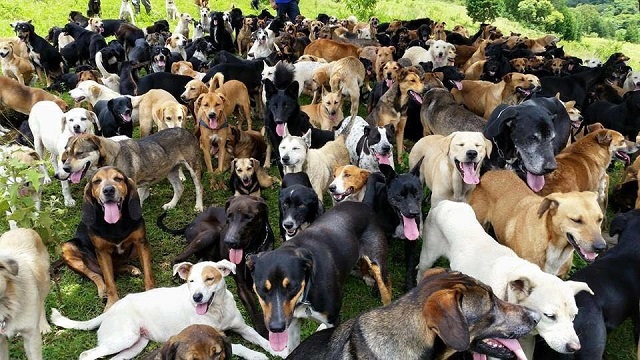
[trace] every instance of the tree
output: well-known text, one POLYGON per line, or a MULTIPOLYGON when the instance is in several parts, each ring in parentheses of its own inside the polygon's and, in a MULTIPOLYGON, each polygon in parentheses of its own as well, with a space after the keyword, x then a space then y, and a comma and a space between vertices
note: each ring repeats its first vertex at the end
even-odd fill
POLYGON ((352 12, 360 19, 368 19, 374 12, 378 0, 350 0, 346 2, 346 7, 352 12))
POLYGON ((503 9, 503 4, 502 0, 466 0, 466 8, 468 16, 475 22, 493 22, 497 16, 499 16, 503 9))

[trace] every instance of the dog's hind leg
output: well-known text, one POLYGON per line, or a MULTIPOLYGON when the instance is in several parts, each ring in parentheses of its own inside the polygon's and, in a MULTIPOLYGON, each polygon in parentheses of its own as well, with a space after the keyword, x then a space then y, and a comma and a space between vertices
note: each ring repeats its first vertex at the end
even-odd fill
POLYGON ((137 342, 127 349, 122 351, 115 356, 110 359, 113 360, 124 360, 131 359, 135 358, 138 354, 142 352, 149 342, 149 339, 144 337, 140 337, 137 342))
MULTIPOLYGON (((105 336, 98 339, 98 346, 94 348, 85 351, 80 354, 79 360, 94 360, 111 354, 120 353, 111 359, 121 358, 122 359, 131 359, 145 347, 149 340, 145 338, 141 338, 139 326, 131 323, 134 320, 131 318, 122 318, 118 320, 120 323, 118 327, 111 328, 109 333, 103 329, 104 325, 102 325, 100 330, 104 330, 105 336), (121 353, 132 354, 134 356, 126 357, 118 357, 121 353), (145 345, 139 351, 138 349, 141 342, 145 345), (132 349, 138 350, 135 354, 128 351, 132 349), (131 328, 135 328, 135 333, 131 328)), ((108 325, 114 326, 113 323, 108 325)))
POLYGON ((162 208, 164 210, 174 209, 183 193, 184 189, 183 185, 179 178, 178 172, 178 168, 176 167, 171 170, 167 176, 167 178, 171 184, 173 188, 173 197, 170 202, 163 205, 162 208))
MULTIPOLYGON (((203 211, 203 190, 201 180, 201 174, 202 172, 200 166, 197 168, 192 167, 188 162, 182 163, 187 169, 190 173, 192 180, 194 184, 194 188, 196 193, 196 198, 195 209, 198 213, 203 211)), ((199 165, 199 158, 197 162, 199 165)))
POLYGON ((368 256, 364 256, 363 259, 368 266, 370 272, 375 280, 378 287, 383 305, 387 305, 391 303, 391 285, 389 277, 387 270, 378 264, 371 261, 371 260, 368 256))
POLYGON ((352 93, 348 94, 350 95, 351 108, 350 106, 350 114, 353 118, 358 115, 359 99, 359 95, 360 97, 359 90, 356 94, 352 89, 352 93))
MULTIPOLYGON (((73 243, 69 242, 62 243, 62 257, 64 261, 71 270, 88 278, 96 285, 98 292, 98 297, 102 298, 106 297, 106 286, 102 275, 90 269, 90 268, 83 260, 83 254, 73 243)), ((98 263, 93 265, 99 269, 98 263)))
POLYGON ((137 189, 141 207, 143 204, 143 203, 148 197, 150 193, 148 186, 138 186, 137 189))

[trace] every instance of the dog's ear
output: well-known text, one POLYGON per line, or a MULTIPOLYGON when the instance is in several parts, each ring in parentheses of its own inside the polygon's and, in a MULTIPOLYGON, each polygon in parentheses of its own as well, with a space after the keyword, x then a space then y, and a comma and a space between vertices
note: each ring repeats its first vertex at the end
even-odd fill
POLYGON ((485 149, 486 157, 490 157, 489 156, 491 153, 493 148, 493 144, 491 140, 486 138, 483 136, 485 144, 485 149))
POLYGON ((82 208, 82 221, 87 227, 91 227, 95 224, 96 218, 95 210, 96 204, 92 194, 92 184, 90 180, 85 186, 84 193, 82 208))
POLYGON ((87 117, 96 127, 98 135, 99 134, 101 134, 102 130, 101 125, 99 121, 95 112, 87 110, 87 117))
POLYGON ((61 124, 61 132, 65 132, 64 131, 66 127, 66 117, 67 116, 63 115, 60 120, 61 124))
POLYGON ((227 211, 233 201, 238 197, 235 196, 233 196, 228 199, 227 200, 225 203, 225 211, 227 211))
POLYGON ((230 341, 225 335, 221 336, 221 340, 223 341, 224 352, 224 356, 220 356, 221 359, 231 359, 232 351, 232 346, 230 341))
POLYGON ((161 360, 172 360, 176 359, 177 352, 178 346, 179 345, 177 342, 173 342, 171 338, 170 338, 168 342, 163 345, 159 352, 161 360))
POLYGON ((590 288, 588 284, 584 282, 575 281, 571 281, 569 280, 564 282, 573 290, 574 294, 574 295, 580 293, 581 291, 585 291, 592 295, 594 295, 594 293, 590 288))
POLYGON ((260 252, 260 253, 250 255, 246 257, 245 261, 245 265, 249 270, 252 274, 255 268, 255 265, 260 257, 264 254, 264 252, 260 252))
MULTIPOLYGON (((299 257, 301 259, 302 263, 302 267, 305 272, 305 273, 309 279, 310 276, 313 272, 314 268, 313 257, 311 251, 305 248, 299 248, 295 250, 295 255, 299 257)), ((308 285, 310 284, 305 284, 308 285)))
POLYGON ((394 168, 389 165, 385 164, 379 164, 379 168, 383 175, 385 176, 386 182, 388 185, 397 175, 394 169, 394 168))
POLYGON ((612 136, 609 130, 605 130, 597 133, 596 138, 599 144, 609 146, 612 140, 612 136))
POLYGON ((393 52, 391 53, 395 53, 396 52, 396 48, 394 46, 390 46, 388 48, 393 52))
POLYGON ((181 279, 186 280, 191 269, 193 265, 192 263, 188 262, 181 262, 183 263, 174 264, 172 273, 174 277, 177 274, 181 279))
POLYGON ((363 136, 365 136, 365 137, 369 135, 371 128, 369 125, 366 125, 363 129, 363 136))
POLYGON ((551 210, 558 208, 559 204, 558 200, 554 197, 551 195, 547 195, 543 200, 538 209, 537 214, 540 219, 543 216, 546 211, 551 210))
POLYGON ((609 235, 612 236, 619 235, 627 226, 627 225, 629 218, 629 214, 627 213, 620 213, 615 216, 612 221, 610 225, 609 235))
POLYGON ((236 161, 237 163, 237 158, 234 158, 230 164, 231 171, 231 175, 232 177, 234 173, 235 175, 236 166, 235 168, 236 161))
POLYGON ((315 219, 319 218, 322 214, 323 216, 324 210, 323 203, 318 199, 317 198, 317 194, 316 197, 317 201, 315 202, 316 206, 315 211, 315 219))
POLYGON ((285 122, 283 134, 283 138, 285 138, 289 136, 290 136, 290 134, 288 128, 288 124, 286 123, 285 122))
POLYGON ((294 80, 286 89, 285 93, 290 97, 294 99, 298 99, 298 92, 299 86, 298 81, 296 81, 294 80))
POLYGON ((505 131, 505 128, 510 127, 515 119, 517 118, 518 112, 516 108, 512 106, 507 106, 500 111, 495 119, 492 117, 485 127, 483 133, 484 136, 489 139, 496 137, 505 131))
POLYGON ((415 164, 413 168, 411 169, 410 174, 414 176, 419 178, 420 176, 420 171, 421 165, 424 159, 424 156, 422 156, 419 161, 415 164))
POLYGON ((502 81, 504 81, 506 83, 510 82, 512 80, 513 74, 514 73, 509 73, 507 74, 502 77, 502 81))
POLYGON ((139 196, 137 190, 136 184, 131 178, 125 177, 126 178, 128 194, 128 200, 127 204, 129 215, 132 220, 136 221, 142 218, 142 214, 143 214, 139 196))
POLYGON ((164 107, 159 107, 159 108, 155 110, 153 116, 154 114, 155 118, 154 120, 156 120, 159 122, 161 122, 163 119, 164 107))
POLYGON ((271 98, 272 96, 276 94, 278 90, 270 79, 265 79, 263 84, 267 99, 271 98))
POLYGON ((183 115, 183 120, 186 120, 187 117, 189 113, 188 114, 188 109, 185 105, 181 105, 181 107, 183 115))
POLYGON ((470 334, 468 328, 467 321, 463 314, 461 309, 462 293, 460 289, 445 289, 437 291, 430 296, 425 303, 422 309, 425 319, 427 319, 427 326, 438 334, 445 344, 457 351, 464 351, 470 346, 470 334))
POLYGON ((386 129, 387 133, 387 135, 390 139, 391 140, 394 138, 395 134, 395 128, 393 124, 388 124, 383 127, 386 129))
POLYGON ((4 256, 0 258, 0 271, 6 271, 12 276, 17 276, 19 271, 19 266, 17 262, 13 259, 4 256))
MULTIPOLYGON (((527 298, 531 293, 534 287, 534 285, 528 277, 524 276, 521 276, 517 278, 508 282, 508 286, 511 291, 515 296, 515 301, 520 302, 527 298)), ((509 301, 514 301, 510 299, 509 299, 509 301)))
POLYGON ((450 151, 451 143, 453 139, 457 134, 457 132, 454 132, 440 139, 440 145, 442 150, 444 150, 446 155, 449 156, 450 151))
POLYGON ((215 263, 215 267, 222 273, 223 277, 225 277, 231 274, 236 274, 236 264, 233 263, 228 260, 223 259, 215 263))
POLYGON ((309 149, 311 146, 312 139, 311 128, 309 128, 305 134, 302 137, 306 144, 309 149))
MULTIPOLYGON (((206 94, 202 93, 204 94, 200 94, 198 97, 194 102, 194 113, 196 114, 196 118, 198 116, 199 110, 202 100, 206 94)), ((195 122, 197 126, 197 124, 199 119, 195 119, 195 122)))

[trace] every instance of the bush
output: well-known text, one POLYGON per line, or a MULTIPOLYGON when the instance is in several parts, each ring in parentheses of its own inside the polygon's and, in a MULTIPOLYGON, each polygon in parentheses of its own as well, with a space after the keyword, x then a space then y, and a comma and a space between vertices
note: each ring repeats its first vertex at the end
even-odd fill
POLYGON ((364 19, 364 21, 368 21, 369 17, 373 15, 377 4, 377 0, 350 0, 346 2, 346 7, 358 17, 358 19, 364 19))
POLYGON ((466 8, 468 16, 475 22, 492 22, 499 16, 503 9, 503 4, 502 0, 466 0, 466 8))

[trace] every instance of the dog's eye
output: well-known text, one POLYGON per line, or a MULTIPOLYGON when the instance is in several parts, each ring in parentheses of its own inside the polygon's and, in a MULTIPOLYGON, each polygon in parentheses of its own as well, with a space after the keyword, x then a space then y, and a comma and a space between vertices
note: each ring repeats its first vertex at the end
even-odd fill
POLYGON ((123 182, 124 180, 124 178, 120 177, 116 177, 115 176, 114 181, 119 182, 123 182))
POLYGON ((205 281, 206 282, 214 281, 216 279, 212 277, 208 277, 210 278, 206 278, 205 281))
POLYGON ((571 219, 572 221, 578 224, 582 224, 584 222, 580 219, 571 219))
POLYGON ((556 320, 556 315, 554 314, 549 314, 545 313, 544 315, 546 315, 544 316, 551 320, 555 320, 554 321, 556 320))
POLYGON ((92 183, 94 185, 99 185, 101 183, 101 179, 95 179, 97 180, 93 180, 92 183))
POLYGON ((346 178, 348 178, 352 175, 348 174, 345 174, 344 177, 346 178))

